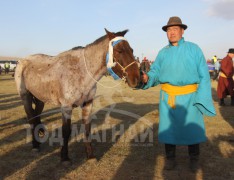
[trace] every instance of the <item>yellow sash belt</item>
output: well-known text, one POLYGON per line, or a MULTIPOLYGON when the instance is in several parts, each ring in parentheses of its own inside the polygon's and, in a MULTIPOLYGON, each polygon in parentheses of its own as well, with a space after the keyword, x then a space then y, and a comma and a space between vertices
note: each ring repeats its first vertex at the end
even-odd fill
POLYGON ((175 108, 176 107, 175 98, 177 95, 183 95, 192 93, 196 91, 198 86, 197 84, 194 84, 182 86, 175 86, 168 84, 161 84, 161 89, 166 92, 169 96, 168 97, 168 105, 173 108, 175 108))
POLYGON ((227 76, 222 72, 221 71, 219 75, 222 77, 227 78, 227 76))

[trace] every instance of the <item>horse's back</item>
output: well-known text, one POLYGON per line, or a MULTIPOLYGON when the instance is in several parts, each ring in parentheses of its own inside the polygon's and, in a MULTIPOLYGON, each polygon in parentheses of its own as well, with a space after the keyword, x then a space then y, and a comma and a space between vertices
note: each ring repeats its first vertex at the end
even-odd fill
POLYGON ((16 68, 15 73, 15 77, 16 87, 19 94, 22 95, 28 91, 27 85, 32 84, 30 85, 38 83, 37 80, 37 75, 39 71, 48 69, 50 64, 53 62, 54 57, 42 54, 34 54, 36 55, 31 55, 24 58, 20 60, 19 61, 16 68), (26 83, 26 82, 30 82, 31 83, 26 83))
POLYGON ((24 60, 28 60, 39 61, 43 61, 48 60, 54 57, 55 56, 52 56, 44 54, 33 54, 35 55, 30 55, 24 58, 24 60))
POLYGON ((77 94, 77 98, 81 92, 81 88, 78 92, 74 86, 78 86, 76 82, 80 82, 80 85, 85 86, 82 84, 83 80, 81 79, 85 77, 85 73, 83 61, 80 61, 82 54, 81 52, 73 52, 77 54, 75 54, 68 52, 53 57, 45 55, 38 54, 29 56, 19 61, 16 70, 15 79, 18 92, 21 95, 29 91, 35 96, 39 99, 45 102, 57 105, 61 103, 62 99, 67 98, 63 96, 67 94, 62 91, 68 92, 72 92, 73 94, 77 94))

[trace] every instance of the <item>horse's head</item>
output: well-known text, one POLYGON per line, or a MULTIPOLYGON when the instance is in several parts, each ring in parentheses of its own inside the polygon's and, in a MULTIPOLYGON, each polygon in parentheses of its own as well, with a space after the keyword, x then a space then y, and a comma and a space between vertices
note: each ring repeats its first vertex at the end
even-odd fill
POLYGON ((109 39, 109 51, 107 55, 107 67, 109 71, 109 72, 115 74, 112 76, 116 79, 120 78, 122 79, 126 79, 126 81, 130 87, 136 87, 140 81, 140 75, 137 63, 135 59, 133 54, 133 50, 130 46, 128 42, 124 37, 124 35, 129 31, 127 30, 121 32, 113 33, 105 29, 106 32, 109 39))

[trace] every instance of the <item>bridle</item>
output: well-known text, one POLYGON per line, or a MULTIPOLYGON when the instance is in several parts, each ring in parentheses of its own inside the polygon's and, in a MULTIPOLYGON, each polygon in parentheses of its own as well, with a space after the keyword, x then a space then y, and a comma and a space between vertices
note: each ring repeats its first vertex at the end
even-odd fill
POLYGON ((110 74, 115 80, 120 79, 121 79, 126 82, 127 76, 128 78, 128 74, 126 70, 126 69, 133 65, 133 64, 137 62, 135 61, 131 62, 131 63, 124 67, 119 63, 113 55, 113 50, 114 46, 123 40, 128 41, 123 37, 116 37, 110 41, 109 44, 109 50, 106 56, 106 59, 107 69, 110 74), (120 65, 120 67, 122 71, 122 78, 121 78, 112 70, 113 69, 111 68, 116 66, 117 63, 119 67, 120 65))
MULTIPOLYGON (((134 61, 126 66, 124 67, 117 61, 115 61, 120 67, 123 73, 122 74, 122 78, 120 78, 124 81, 126 81, 126 79, 128 75, 128 72, 127 74, 126 69, 135 63, 137 61, 134 61)), ((115 58, 114 57, 114 59, 115 59, 115 58)))

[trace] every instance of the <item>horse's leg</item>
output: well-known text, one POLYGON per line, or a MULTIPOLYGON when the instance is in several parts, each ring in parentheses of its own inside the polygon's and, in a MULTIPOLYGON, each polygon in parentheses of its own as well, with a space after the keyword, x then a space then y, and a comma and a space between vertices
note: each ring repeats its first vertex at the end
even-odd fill
POLYGON ((21 94, 21 99, 22 99, 25 111, 26 112, 28 121, 31 126, 32 137, 32 141, 33 149, 37 149, 38 151, 40 143, 39 144, 38 139, 35 135, 36 133, 35 134, 35 129, 38 124, 36 117, 35 119, 36 114, 35 116, 35 111, 32 106, 33 100, 33 95, 29 92, 28 92, 24 94, 21 94))
MULTIPOLYGON (((43 102, 35 97, 34 96, 35 110, 35 120, 37 124, 41 124, 41 114, 44 108, 44 102, 43 102)), ((39 127, 39 130, 38 134, 40 134, 44 135, 44 131, 45 132, 43 125, 40 129, 39 127)))
POLYGON ((87 158, 89 159, 94 158, 93 149, 91 145, 91 136, 90 138, 91 127, 90 116, 92 108, 93 102, 93 100, 91 100, 86 102, 85 102, 82 107, 82 119, 83 123, 85 126, 85 137, 84 141, 86 150, 87 158))
POLYGON ((62 127, 62 131, 63 143, 61 151, 61 161, 68 161, 70 160, 68 154, 68 143, 71 133, 71 122, 72 108, 70 107, 63 107, 61 108, 62 114, 62 120, 63 122, 62 127))

